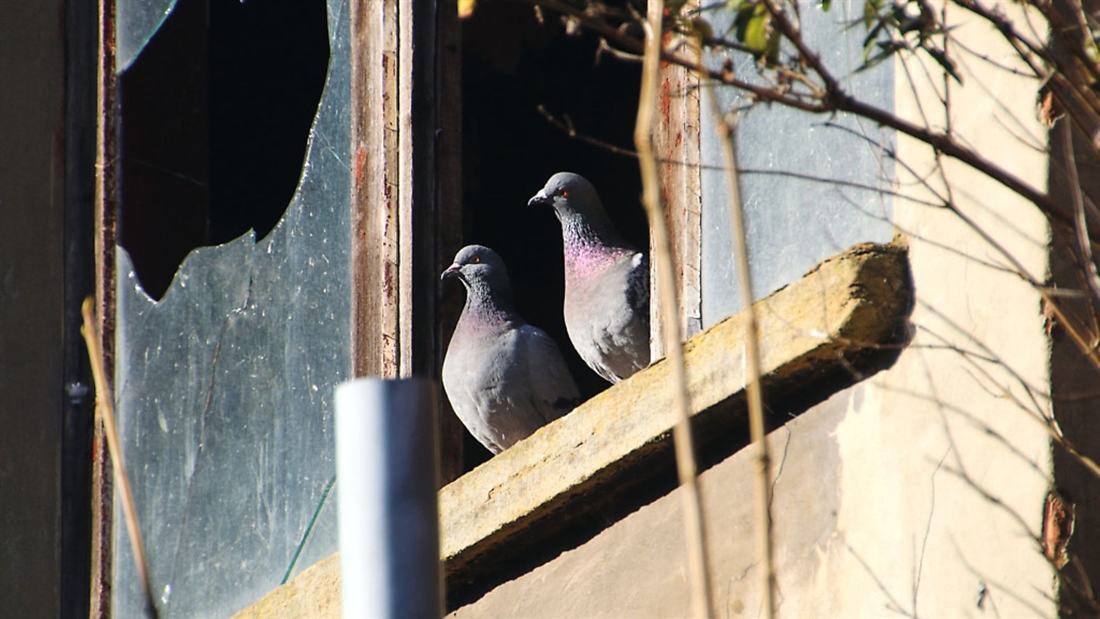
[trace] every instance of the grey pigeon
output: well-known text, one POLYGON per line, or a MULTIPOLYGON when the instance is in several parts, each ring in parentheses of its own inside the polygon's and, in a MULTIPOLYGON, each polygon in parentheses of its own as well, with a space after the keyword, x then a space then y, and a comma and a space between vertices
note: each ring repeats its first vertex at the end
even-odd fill
POLYGON ((580 175, 562 172, 552 176, 541 190, 530 199, 529 205, 550 205, 562 226, 565 276, 564 320, 570 340, 584 362, 606 380, 615 383, 648 366, 650 359, 649 326, 649 270, 646 256, 625 242, 609 220, 593 185, 580 175))
POLYGON ((469 245, 458 252, 452 265, 442 272, 441 279, 457 277, 466 287, 466 302, 448 347, 442 369, 443 387, 456 414, 473 436, 493 453, 498 453, 530 435, 540 427, 572 410, 580 401, 579 392, 556 343, 542 330, 526 323, 514 310, 510 281, 503 261, 492 249, 478 245, 469 245))

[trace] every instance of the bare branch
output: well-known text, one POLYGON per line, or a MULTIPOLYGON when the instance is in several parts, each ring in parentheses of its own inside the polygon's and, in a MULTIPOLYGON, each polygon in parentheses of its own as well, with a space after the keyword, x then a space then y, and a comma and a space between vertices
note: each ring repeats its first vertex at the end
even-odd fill
POLYGON ((739 184, 737 163, 733 137, 733 121, 723 114, 712 90, 711 103, 716 116, 723 160, 728 171, 726 177, 734 252, 738 269, 738 283, 746 315, 745 332, 746 386, 748 401, 750 434, 756 453, 755 487, 757 543, 761 558, 764 587, 764 603, 763 616, 769 619, 774 616, 776 604, 775 594, 777 586, 774 564, 771 513, 770 456, 765 434, 763 399, 760 381, 761 354, 759 348, 758 320, 752 297, 752 282, 748 259, 747 238, 739 184))
POLYGON ((678 419, 673 432, 677 466, 682 491, 687 554, 694 616, 710 618, 715 614, 710 588, 705 534, 689 412, 689 401, 678 315, 673 262, 668 230, 662 211, 657 160, 653 152, 652 132, 660 69, 660 53, 663 11, 663 0, 649 0, 642 77, 634 139, 638 154, 643 187, 643 201, 649 222, 657 269, 657 280, 666 353, 673 372, 674 384, 674 405, 678 419))
MULTIPOLYGON (((1072 217, 1059 208, 1049 195, 1035 188, 958 141, 951 135, 917 125, 890 112, 856 99, 841 88, 836 80, 825 68, 817 56, 811 53, 806 59, 816 71, 821 68, 820 76, 828 93, 825 100, 809 100, 779 88, 755 84, 739 79, 729 70, 708 68, 693 60, 675 53, 663 52, 660 59, 696 71, 705 76, 749 93, 758 99, 813 113, 847 112, 893 129, 927 144, 948 157, 964 163, 1006 187, 1034 204, 1049 218, 1069 227, 1073 226, 1072 217)), ((546 9, 576 18, 597 34, 614 41, 621 47, 640 54, 644 49, 641 41, 600 20, 592 18, 584 11, 558 0, 516 0, 539 5, 546 9)), ((799 34, 783 16, 776 24, 796 38, 791 42, 799 48, 809 51, 799 34)), ((770 2, 766 5, 778 11, 770 2)))
POLYGON ((1100 279, 1093 256, 1089 236, 1087 222, 1082 194, 1073 147, 1074 142, 1071 127, 1067 124, 1063 123, 1061 128, 1063 136, 1063 158, 1069 180, 1068 184, 1071 192, 1074 206, 1077 247, 1081 257, 1082 272, 1095 301, 1100 302, 1100 279))
MULTIPOLYGON (((1093 148, 1100 149, 1100 97, 1089 86, 1097 81, 1096 69, 1087 59, 1079 43, 1071 36, 1059 36, 1058 41, 1067 45, 1077 58, 1085 57, 1084 67, 1089 76, 1082 76, 1076 85, 1067 78, 1077 72, 1063 63, 1056 54, 1052 54, 1018 33, 1012 23, 998 10, 987 9, 973 0, 953 0, 956 4, 985 20, 996 28, 1037 76, 1044 76, 1047 86, 1073 121, 1093 142, 1093 148), (1044 70, 1043 65, 1051 66, 1053 70, 1044 70)), ((1067 25, 1056 10, 1046 2, 1035 2, 1035 6, 1041 11, 1056 33, 1072 26, 1067 25)))
POLYGON ((146 616, 154 619, 158 616, 152 591, 146 555, 137 514, 137 510, 125 466, 120 438, 118 434, 110 390, 108 386, 95 314, 93 297, 87 297, 82 305, 83 323, 81 329, 91 364, 96 391, 96 410, 103 423, 109 451, 113 465, 115 481, 119 489, 120 501, 144 598, 146 616))

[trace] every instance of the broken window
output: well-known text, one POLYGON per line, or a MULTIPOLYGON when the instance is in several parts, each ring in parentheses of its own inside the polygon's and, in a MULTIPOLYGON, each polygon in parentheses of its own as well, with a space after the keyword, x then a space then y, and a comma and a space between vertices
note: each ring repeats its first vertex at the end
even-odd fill
MULTIPOLYGON (((119 167, 118 206, 119 237, 114 388, 121 431, 160 615, 230 615, 279 584, 294 564, 297 571, 336 550, 334 509, 317 510, 333 478, 332 398, 334 385, 350 376, 350 206, 347 6, 341 2, 211 2, 204 0, 152 3, 118 0, 119 167)), ((143 600, 121 511, 114 510, 111 613, 117 616, 142 616, 143 600)))

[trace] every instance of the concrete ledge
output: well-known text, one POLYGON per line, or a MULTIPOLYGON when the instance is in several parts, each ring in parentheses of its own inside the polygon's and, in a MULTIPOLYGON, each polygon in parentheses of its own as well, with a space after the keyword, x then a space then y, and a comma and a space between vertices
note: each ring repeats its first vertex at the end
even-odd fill
MULTIPOLYGON (((448 577, 469 571, 472 564, 502 545, 510 545, 537 521, 553 517, 574 498, 600 491, 663 444, 669 444, 674 422, 671 370, 663 360, 599 394, 570 413, 440 490, 441 552, 448 577)), ((827 260, 803 278, 757 303, 763 371, 770 385, 813 373, 825 373, 893 339, 909 314, 911 299, 906 252, 902 246, 863 244, 827 260)), ((741 312, 688 340, 684 350, 693 416, 741 395, 744 384, 743 339, 745 316, 741 312)), ((743 418, 743 409, 728 411, 727 424, 743 418)))
MULTIPOLYGON (((590 500, 613 494, 617 487, 649 478, 654 455, 670 450, 673 421, 671 372, 663 360, 589 400, 570 413, 449 484, 440 491, 441 552, 449 587, 475 581, 503 556, 513 555, 544 537, 554 521, 568 520, 590 500)), ((782 389, 848 370, 863 356, 904 339, 913 296, 905 246, 862 244, 829 259, 801 279, 757 303, 765 387, 782 389)), ((743 314, 737 314, 689 340, 684 347, 692 414, 712 433, 743 426, 743 314)), ((317 598, 338 600, 337 557, 333 556, 311 568, 240 616, 282 616, 286 613, 268 605, 268 598, 289 599, 296 595, 280 590, 312 590, 317 598)), ((339 613, 311 606, 311 615, 339 613)))
POLYGON ((335 554, 302 571, 287 583, 276 588, 258 602, 233 615, 233 619, 289 619, 307 617, 318 619, 330 617, 334 619, 341 619, 340 586, 340 571, 339 554, 335 554))

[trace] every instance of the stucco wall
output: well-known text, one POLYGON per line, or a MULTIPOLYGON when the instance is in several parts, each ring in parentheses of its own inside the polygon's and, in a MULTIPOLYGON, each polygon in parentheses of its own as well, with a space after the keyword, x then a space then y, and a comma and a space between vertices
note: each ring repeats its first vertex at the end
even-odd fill
MULTIPOLYGON (((929 147, 899 136, 898 155, 981 229, 982 235, 952 212, 899 199, 895 203, 895 223, 908 237, 917 301, 912 320, 916 336, 893 367, 833 397, 770 435, 777 459, 774 510, 780 616, 1055 616, 1054 576, 1037 543, 1051 472, 1049 436, 1034 414, 1049 411, 1049 351, 1038 293, 1005 267, 1011 263, 982 234, 1007 251, 1030 275, 1042 281, 1047 269, 1048 228, 1038 212, 1006 189, 961 164, 943 160, 941 170, 929 147)), ((682 616, 688 608, 679 497, 673 493, 635 512, 591 540, 453 612, 453 617, 541 616, 682 616)), ((1034 118, 1035 83, 972 59, 961 67, 966 87, 951 86, 951 130, 975 149, 1036 188, 1046 187, 1046 156, 1017 137, 1025 134, 1043 144, 1045 131, 1034 118)), ((730 616, 757 616, 761 597, 754 550, 750 453, 744 450, 702 474, 715 597, 720 613, 730 616)), ((900 78, 895 92, 899 114, 942 130, 949 125, 937 100, 943 81, 926 81, 920 68, 898 66, 898 75, 916 76, 916 90, 900 78)), ((1012 54, 997 37, 960 14, 956 34, 1000 63, 1012 64, 1012 54)), ((899 165, 898 191, 933 200, 899 165)))

